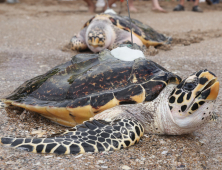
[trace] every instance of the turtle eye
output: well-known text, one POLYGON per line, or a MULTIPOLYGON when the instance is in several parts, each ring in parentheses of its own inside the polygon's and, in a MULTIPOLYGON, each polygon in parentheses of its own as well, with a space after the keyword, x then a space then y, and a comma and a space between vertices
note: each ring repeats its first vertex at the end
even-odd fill
POLYGON ((192 91, 195 87, 196 85, 193 83, 185 83, 183 87, 184 89, 188 91, 192 91))

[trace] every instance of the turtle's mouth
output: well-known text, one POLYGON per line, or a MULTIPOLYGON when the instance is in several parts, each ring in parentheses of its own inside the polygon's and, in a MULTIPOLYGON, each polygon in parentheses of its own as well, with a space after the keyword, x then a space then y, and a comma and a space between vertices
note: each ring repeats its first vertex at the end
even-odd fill
POLYGON ((204 87, 202 91, 206 90, 207 89, 217 82, 217 79, 213 79, 209 82, 208 83, 205 87, 204 87))
POLYGON ((99 41, 98 38, 96 39, 94 39, 90 41, 89 39, 88 43, 89 45, 95 48, 98 47, 103 47, 105 43, 103 42, 105 41, 99 41))
POLYGON ((215 100, 217 97, 219 90, 219 81, 218 83, 216 76, 215 78, 211 80, 202 88, 200 92, 197 92, 197 96, 195 98, 199 99, 210 100, 215 100))
POLYGON ((198 89, 200 90, 196 90, 192 93, 195 93, 196 97, 194 97, 194 98, 190 104, 188 108, 187 106, 187 110, 191 107, 192 107, 195 102, 206 101, 212 101, 216 100, 217 96, 218 96, 219 88, 219 82, 218 82, 216 77, 215 77, 209 81, 203 86, 200 88, 198 89))
POLYGON ((93 47, 95 48, 99 47, 103 47, 105 44, 105 39, 106 41, 105 35, 104 35, 101 33, 99 33, 95 35, 96 34, 92 35, 91 34, 93 33, 90 33, 88 37, 88 44, 93 47))

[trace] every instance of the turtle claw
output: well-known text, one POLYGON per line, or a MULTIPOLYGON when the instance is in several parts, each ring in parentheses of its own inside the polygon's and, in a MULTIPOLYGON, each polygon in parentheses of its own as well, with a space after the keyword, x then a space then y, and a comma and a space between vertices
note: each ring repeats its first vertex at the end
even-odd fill
POLYGON ((0 109, 4 109, 6 106, 6 104, 0 100, 0 109))

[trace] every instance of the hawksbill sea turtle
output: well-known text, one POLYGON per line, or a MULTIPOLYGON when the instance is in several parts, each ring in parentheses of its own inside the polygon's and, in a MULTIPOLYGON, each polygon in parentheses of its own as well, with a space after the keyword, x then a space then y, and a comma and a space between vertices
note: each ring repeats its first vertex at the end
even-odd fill
POLYGON ((73 57, 72 60, 58 66, 44 74, 27 81, 8 96, 1 100, 6 104, 20 107, 39 113, 45 117, 50 119, 57 123, 72 127, 69 131, 47 138, 24 138, 2 137, 0 143, 6 145, 23 150, 38 153, 75 154, 80 153, 118 150, 136 144, 145 133, 154 134, 178 135, 190 133, 198 129, 208 122, 214 116, 213 112, 214 104, 219 91, 219 83, 215 74, 205 69, 199 71, 192 74, 182 81, 180 77, 168 71, 159 65, 152 61, 144 58, 139 58, 133 61, 122 61, 113 57, 109 50, 105 50, 99 54, 79 54, 73 57))
POLYGON ((104 49, 112 49, 116 44, 120 44, 127 43, 131 41, 131 34, 130 27, 132 29, 133 42, 142 47, 143 45, 147 47, 152 46, 156 46, 164 44, 169 44, 172 39, 163 35, 159 33, 149 26, 133 18, 130 26, 130 21, 128 17, 124 17, 111 13, 102 13, 96 15, 84 24, 84 25, 80 32, 72 38, 70 44, 72 50, 76 50, 80 51, 88 49, 96 53, 101 51, 104 49))

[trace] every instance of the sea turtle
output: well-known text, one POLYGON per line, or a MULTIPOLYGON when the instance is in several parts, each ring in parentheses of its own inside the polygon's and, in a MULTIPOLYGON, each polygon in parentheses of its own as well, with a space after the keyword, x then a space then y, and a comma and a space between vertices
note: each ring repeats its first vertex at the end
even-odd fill
POLYGON ((38 112, 44 116, 58 123, 73 127, 72 129, 54 137, 44 138, 20 138, 4 137, 0 139, 0 143, 31 152, 44 153, 71 154, 90 152, 107 151, 116 150, 131 146, 138 142, 144 133, 177 135, 190 133, 199 128, 213 117, 213 107, 219 91, 219 83, 215 74, 206 69, 198 71, 182 81, 182 83, 180 77, 168 71, 159 65, 152 61, 144 58, 140 58, 133 61, 121 61, 113 57, 109 50, 105 50, 99 54, 80 54, 73 57, 71 61, 56 67, 44 74, 27 81, 7 97, 3 99, 5 103, 38 112), (84 121, 83 124, 77 125, 75 124, 84 121), (93 116, 92 120, 87 120, 93 116))
MULTIPOLYGON (((99 54, 79 54, 73 57, 72 60, 53 68, 45 74, 38 76, 27 81, 19 87, 12 93, 1 100, 7 103, 5 104, 21 107, 31 111, 37 112, 46 117, 59 124, 72 127, 94 116, 102 111, 120 104, 133 103, 140 103, 146 101, 151 101, 157 97, 161 90, 165 88, 167 84, 173 83, 178 84, 181 82, 181 78, 178 76, 168 71, 159 65, 152 61, 144 58, 140 58, 135 60, 126 62, 113 57, 112 52, 113 51, 105 50, 99 54)), ((130 48, 135 48, 135 46, 130 45, 130 48)))
MULTIPOLYGON (((71 49, 80 51, 88 48, 95 53, 107 48, 110 49, 116 44, 120 44, 125 43, 131 41, 130 25, 130 21, 128 17, 124 17, 111 13, 102 13, 98 14, 85 23, 85 24, 77 36, 74 36, 71 40, 70 45, 71 43, 71 49)), ((155 46, 163 44, 167 44, 171 42, 171 38, 157 32, 152 28, 135 19, 132 19, 132 28, 133 42, 141 46, 145 45, 147 47, 151 46, 155 46)))

